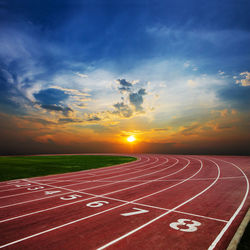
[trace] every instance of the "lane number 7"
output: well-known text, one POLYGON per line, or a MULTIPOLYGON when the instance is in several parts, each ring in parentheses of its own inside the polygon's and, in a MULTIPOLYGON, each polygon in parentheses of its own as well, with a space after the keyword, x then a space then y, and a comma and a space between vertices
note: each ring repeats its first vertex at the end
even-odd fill
POLYGON ((137 211, 126 213, 120 214, 123 216, 131 216, 140 214, 149 212, 150 211, 138 208, 133 208, 134 210, 138 210, 137 211))

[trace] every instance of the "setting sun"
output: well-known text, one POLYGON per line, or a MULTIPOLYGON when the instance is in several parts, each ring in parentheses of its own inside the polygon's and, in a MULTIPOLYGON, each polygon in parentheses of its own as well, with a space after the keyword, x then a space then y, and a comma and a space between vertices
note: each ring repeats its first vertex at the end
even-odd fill
POLYGON ((127 140, 129 142, 134 142, 136 140, 134 136, 132 135, 128 137, 127 140))

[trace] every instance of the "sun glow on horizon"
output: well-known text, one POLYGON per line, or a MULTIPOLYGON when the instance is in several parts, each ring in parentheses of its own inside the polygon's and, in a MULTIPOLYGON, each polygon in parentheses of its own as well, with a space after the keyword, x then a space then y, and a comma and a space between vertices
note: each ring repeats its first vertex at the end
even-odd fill
POLYGON ((127 136, 127 141, 129 142, 133 142, 137 139, 132 135, 128 137, 127 136))

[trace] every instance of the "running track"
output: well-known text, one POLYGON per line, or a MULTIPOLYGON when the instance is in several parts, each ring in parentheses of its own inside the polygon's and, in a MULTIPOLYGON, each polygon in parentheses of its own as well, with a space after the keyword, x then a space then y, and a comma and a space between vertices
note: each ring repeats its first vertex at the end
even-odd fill
POLYGON ((249 195, 250 157, 155 155, 154 155, 136 155, 137 161, 130 163, 97 169, 64 174, 2 182, 0 184, 0 248, 8 249, 125 249, 226 249, 229 243, 246 212, 250 203, 249 195))

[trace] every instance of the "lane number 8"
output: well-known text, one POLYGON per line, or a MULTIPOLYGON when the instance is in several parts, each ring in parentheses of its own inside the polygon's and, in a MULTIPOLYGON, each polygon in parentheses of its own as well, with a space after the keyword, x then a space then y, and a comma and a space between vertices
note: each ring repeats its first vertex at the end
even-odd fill
POLYGON ((198 229, 196 228, 202 224, 200 222, 188 219, 178 219, 178 221, 176 222, 171 223, 170 226, 172 228, 176 230, 179 230, 185 232, 194 232, 198 229), (180 226, 185 226, 188 228, 180 228, 180 226))

